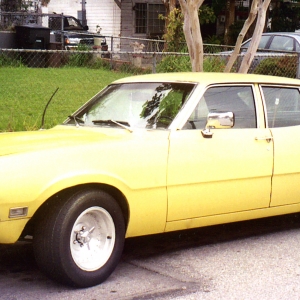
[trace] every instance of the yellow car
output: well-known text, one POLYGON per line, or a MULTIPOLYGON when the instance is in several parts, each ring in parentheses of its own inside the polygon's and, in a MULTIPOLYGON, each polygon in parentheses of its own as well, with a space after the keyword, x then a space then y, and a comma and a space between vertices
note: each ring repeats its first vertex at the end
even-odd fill
POLYGON ((173 73, 136 76, 116 81, 97 94, 62 124, 51 129, 31 132, 0 133, 0 243, 8 244, 24 238, 32 240, 37 263, 46 274, 55 280, 72 286, 85 287, 101 283, 113 272, 121 256, 125 238, 291 213, 300 211, 300 175, 299 142, 297 137, 300 133, 300 80, 253 75, 213 73, 173 73))

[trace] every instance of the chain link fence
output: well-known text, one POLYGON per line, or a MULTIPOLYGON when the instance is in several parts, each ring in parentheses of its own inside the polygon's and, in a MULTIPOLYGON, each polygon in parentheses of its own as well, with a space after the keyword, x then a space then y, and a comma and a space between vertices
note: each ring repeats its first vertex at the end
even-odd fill
MULTIPOLYGON (((189 55, 185 53, 155 52, 116 52, 96 50, 92 51, 76 50, 47 50, 25 49, 0 49, 0 88, 1 92, 0 103, 0 131, 14 131, 36 129, 41 127, 40 121, 44 107, 54 91, 59 88, 57 95, 47 111, 45 129, 61 123, 72 113, 106 85, 119 78, 133 74, 166 72, 187 71, 191 70, 189 55)), ((297 53, 280 54, 260 53, 255 59, 249 71, 250 73, 275 75, 293 78, 299 77, 299 58, 297 53)), ((230 54, 205 53, 204 58, 204 71, 209 72, 223 72, 230 54)), ((243 55, 240 55, 231 71, 235 73, 238 69, 243 55)))
MULTIPOLYGON (((0 49, 0 67, 19 67, 42 68, 81 67, 96 69, 102 67, 106 67, 112 70, 121 70, 136 73, 154 73, 159 72, 190 71, 191 67, 188 53, 158 52, 126 52, 120 51, 116 52, 112 51, 90 50, 74 50, 70 51, 62 50, 47 50, 25 49, 0 49)), ((249 69, 248 73, 261 74, 287 77, 294 78, 299 78, 299 53, 257 53, 249 69)), ((204 71, 211 72, 223 72, 231 53, 204 53, 204 71)), ((241 64, 244 55, 240 53, 232 69, 232 72, 237 72, 241 64)))
MULTIPOLYGON (((21 34, 16 38, 17 33, 13 31, 0 32, 0 87, 1 91, 0 112, 0 131, 38 129, 44 107, 53 91, 59 87, 59 91, 55 97, 47 116, 45 127, 49 128, 60 123, 70 114, 105 86, 114 80, 132 74, 186 71, 191 71, 191 65, 186 45, 180 45, 181 53, 168 52, 167 44, 164 40, 142 39, 127 37, 104 36, 99 33, 94 33, 69 30, 64 24, 65 16, 57 14, 50 23, 52 15, 30 14, 8 14, 0 13, 1 29, 16 29, 18 25, 30 31, 21 34), (32 23, 34 32, 31 36, 32 23)), ((299 64, 299 53, 283 53, 265 52, 257 52, 248 73, 274 75, 300 79, 299 64)), ((213 45, 204 46, 204 72, 223 72, 232 50, 231 46, 213 45)), ((231 71, 238 72, 244 53, 241 53, 231 71)), ((73 20, 68 20, 69 26, 73 20)))

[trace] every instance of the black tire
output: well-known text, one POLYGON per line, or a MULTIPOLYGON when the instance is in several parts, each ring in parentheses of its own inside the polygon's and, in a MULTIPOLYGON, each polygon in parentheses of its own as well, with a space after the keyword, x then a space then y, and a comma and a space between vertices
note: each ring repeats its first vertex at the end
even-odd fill
POLYGON ((113 197, 103 191, 95 189, 89 189, 74 193, 66 199, 62 199, 50 205, 42 219, 36 225, 34 234, 33 245, 36 260, 39 267, 44 272, 51 278, 61 283, 78 287, 89 287, 99 284, 107 279, 116 267, 122 254, 125 237, 125 224, 122 212, 118 204, 113 197))

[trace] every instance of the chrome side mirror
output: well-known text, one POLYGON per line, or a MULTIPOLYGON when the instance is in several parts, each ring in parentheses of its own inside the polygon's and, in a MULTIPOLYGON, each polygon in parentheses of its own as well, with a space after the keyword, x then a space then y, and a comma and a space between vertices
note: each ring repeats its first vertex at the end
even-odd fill
POLYGON ((205 129, 201 131, 203 137, 208 138, 212 138, 213 133, 209 130, 212 129, 225 129, 232 128, 234 125, 235 120, 234 113, 232 112, 213 112, 208 114, 205 129))

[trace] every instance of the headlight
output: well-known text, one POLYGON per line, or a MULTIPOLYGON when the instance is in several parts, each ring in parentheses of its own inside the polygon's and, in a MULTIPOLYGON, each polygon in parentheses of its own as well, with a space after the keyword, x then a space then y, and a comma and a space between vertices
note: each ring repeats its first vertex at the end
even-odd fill
POLYGON ((65 38, 65 44, 79 44, 81 39, 79 38, 72 38, 68 37, 70 38, 65 38))

